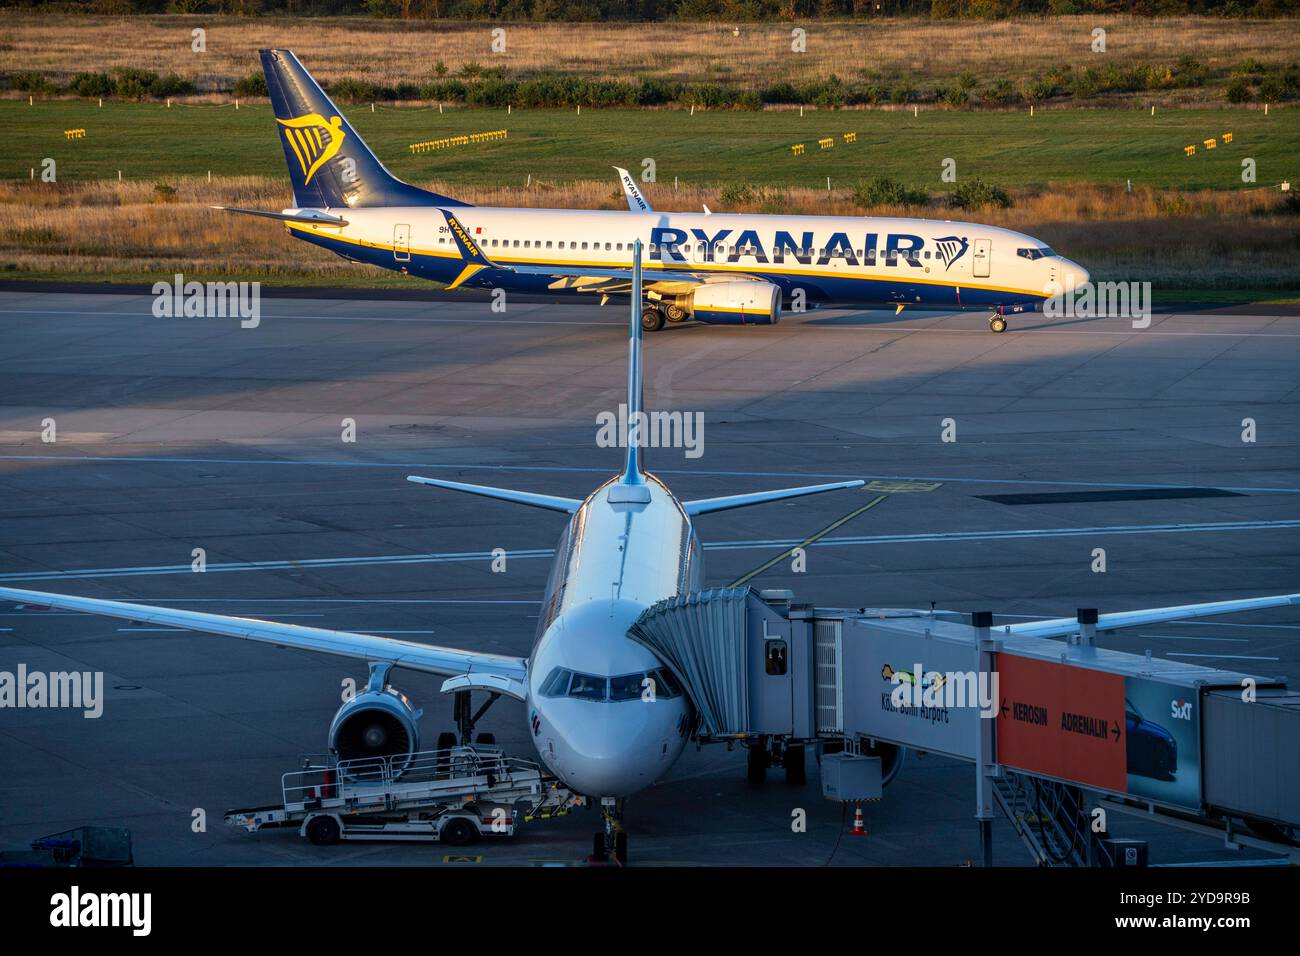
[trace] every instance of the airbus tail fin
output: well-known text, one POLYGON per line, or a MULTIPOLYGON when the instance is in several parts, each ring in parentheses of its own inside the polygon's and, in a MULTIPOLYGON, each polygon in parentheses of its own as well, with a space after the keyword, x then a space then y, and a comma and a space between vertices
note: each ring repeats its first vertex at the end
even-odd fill
POLYGON ((643 396, 642 367, 642 244, 639 239, 634 243, 631 295, 626 413, 627 431, 624 437, 626 448, 625 470, 619 484, 626 486, 644 486, 639 451, 641 435, 643 396))
POLYGON ((259 52, 292 184, 297 208, 348 208, 394 206, 465 206, 462 202, 417 188, 394 177, 380 162, 292 52, 284 49, 264 49, 259 52))

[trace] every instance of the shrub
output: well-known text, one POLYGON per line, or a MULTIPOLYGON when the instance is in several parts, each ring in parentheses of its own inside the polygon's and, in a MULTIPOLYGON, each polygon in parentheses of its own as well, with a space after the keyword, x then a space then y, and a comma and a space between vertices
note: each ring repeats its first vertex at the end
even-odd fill
POLYGON ((720 204, 724 206, 738 206, 752 202, 756 194, 754 187, 747 183, 735 183, 724 186, 719 192, 718 199, 720 204))
POLYGON ((1015 87, 1011 80, 1003 78, 996 81, 983 95, 988 102, 1001 105, 1014 101, 1017 97, 1015 87))
POLYGON ((1225 89, 1225 95, 1228 102, 1236 104, 1248 102, 1252 99, 1251 87, 1246 79, 1241 76, 1235 76, 1230 80, 1225 89))
POLYGON ((255 72, 248 75, 236 81, 233 90, 235 96, 241 98, 264 96, 268 95, 265 75, 261 72, 255 72))
POLYGON ((151 96, 163 98, 168 97, 193 94, 196 88, 193 82, 175 74, 169 74, 161 77, 156 77, 149 82, 147 89, 151 96))
POLYGON ((1258 96, 1261 101, 1268 103, 1277 103, 1285 97, 1287 91, 1284 81, 1276 75, 1268 75, 1260 83, 1258 89, 1258 96))
POLYGON ((878 176, 870 180, 860 183, 853 189, 852 198, 857 205, 866 208, 884 205, 922 206, 929 204, 929 196, 925 191, 912 189, 896 181, 884 176, 878 176))
POLYGON ((89 97, 99 97, 111 95, 114 91, 114 80, 108 73, 77 73, 70 82, 69 90, 78 96, 89 97))
POLYGON ((955 86, 942 90, 936 91, 938 99, 948 106, 957 109, 964 108, 969 105, 970 97, 970 91, 959 86, 955 86))
POLYGON ((328 90, 330 97, 352 103, 372 101, 375 97, 375 88, 371 83, 350 77, 344 77, 330 84, 328 90))
POLYGON ((951 205, 964 210, 977 210, 991 205, 1000 208, 1008 208, 1013 204, 1010 196, 1000 187, 983 181, 977 178, 960 184, 951 193, 949 199, 951 205))
POLYGON ((54 92, 54 86, 43 74, 34 72, 16 74, 9 82, 12 89, 30 93, 54 92))
POLYGON ((1024 87, 1023 92, 1026 99, 1036 102, 1041 102, 1048 99, 1056 93, 1055 83, 1050 79, 1045 77, 1028 81, 1024 87))

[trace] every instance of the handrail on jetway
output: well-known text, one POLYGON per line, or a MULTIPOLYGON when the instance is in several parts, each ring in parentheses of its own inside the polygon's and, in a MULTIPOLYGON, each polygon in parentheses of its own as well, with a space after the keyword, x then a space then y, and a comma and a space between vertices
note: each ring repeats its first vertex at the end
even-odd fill
MULTIPOLYGON (((645 611, 628 633, 663 659, 685 688, 700 717, 700 740, 761 736, 798 741, 841 739, 882 742, 976 762, 982 734, 992 754, 984 774, 992 779, 1005 772, 1182 814, 1237 817, 1295 831, 1300 816, 1300 693, 1287 691, 1285 680, 1130 654, 1095 646, 1095 611, 1082 613, 1078 636, 1065 642, 995 630, 973 627, 955 613, 904 609, 818 608, 782 600, 766 601, 751 588, 718 588, 663 601, 645 611)), ((981 780, 979 810, 994 805, 981 780)))

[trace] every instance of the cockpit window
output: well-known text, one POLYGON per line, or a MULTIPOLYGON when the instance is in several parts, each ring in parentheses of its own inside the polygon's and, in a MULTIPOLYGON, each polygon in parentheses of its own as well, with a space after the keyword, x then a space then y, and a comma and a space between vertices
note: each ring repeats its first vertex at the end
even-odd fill
POLYGON ((567 691, 572 672, 565 669, 557 667, 550 674, 541 687, 539 692, 542 697, 557 697, 564 696, 567 691))
POLYGON ((643 682, 646 678, 645 674, 638 673, 614 677, 610 678, 610 701, 619 701, 639 699, 643 691, 643 682))
POLYGON ((604 701, 607 696, 607 678, 600 676, 574 673, 568 692, 569 697, 589 700, 604 701))
POLYGON ((676 679, 666 667, 655 672, 650 676, 657 677, 657 695, 663 697, 676 697, 682 695, 682 690, 676 679))
POLYGON ((1032 261, 1042 258, 1053 257, 1057 254, 1049 247, 1034 247, 1032 248, 1021 248, 1017 250, 1017 255, 1032 261))
POLYGON ((607 701, 615 702, 641 699, 642 694, 648 687, 653 686, 655 697, 668 699, 680 696, 682 692, 680 685, 667 669, 616 676, 611 678, 574 672, 557 666, 543 682, 538 694, 543 697, 566 697, 601 702, 607 701), (645 684, 647 680, 653 681, 653 685, 645 684))

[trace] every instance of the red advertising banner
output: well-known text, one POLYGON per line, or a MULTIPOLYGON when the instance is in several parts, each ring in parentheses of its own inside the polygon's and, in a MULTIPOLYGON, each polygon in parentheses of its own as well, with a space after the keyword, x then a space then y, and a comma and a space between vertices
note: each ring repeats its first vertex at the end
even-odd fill
POLYGON ((1000 764, 1120 793, 1127 790, 1125 684, 1124 676, 1002 653, 997 656, 1000 701, 997 728, 997 759, 1000 764))

